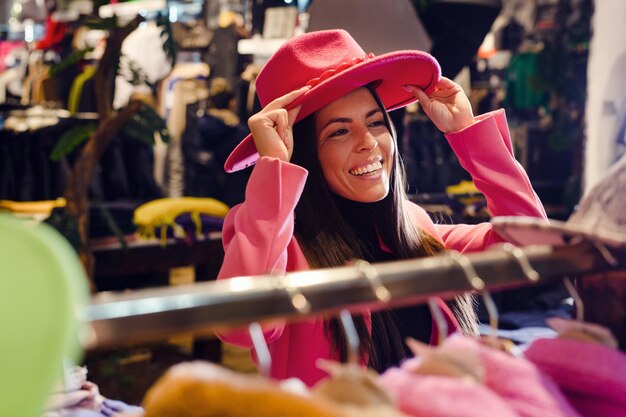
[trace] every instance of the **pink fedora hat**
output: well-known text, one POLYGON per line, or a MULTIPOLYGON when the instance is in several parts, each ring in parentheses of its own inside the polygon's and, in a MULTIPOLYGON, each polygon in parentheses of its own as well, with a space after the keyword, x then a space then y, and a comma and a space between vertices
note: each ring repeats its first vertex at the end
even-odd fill
MULTIPOLYGON (((289 106, 303 105, 295 121, 297 122, 357 88, 374 82, 378 93, 387 110, 397 109, 416 101, 414 96, 402 88, 403 85, 417 85, 429 93, 440 80, 441 72, 439 65, 432 56, 424 52, 412 50, 391 52, 378 56, 367 54, 345 30, 328 30, 308 33, 290 39, 269 59, 257 77, 256 88, 260 103, 264 107, 275 99, 307 85, 312 87, 289 106)), ((225 171, 233 172, 254 164, 259 157, 252 136, 248 135, 232 152, 225 163, 225 171)))

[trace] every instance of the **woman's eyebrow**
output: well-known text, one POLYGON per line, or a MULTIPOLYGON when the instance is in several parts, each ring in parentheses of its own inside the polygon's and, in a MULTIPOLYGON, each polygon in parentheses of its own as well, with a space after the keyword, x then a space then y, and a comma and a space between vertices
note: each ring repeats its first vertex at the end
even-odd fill
POLYGON ((352 122, 352 119, 350 118, 333 118, 328 121, 322 126, 320 130, 322 130, 328 126, 334 123, 348 123, 352 122))
MULTIPOLYGON (((334 123, 348 123, 352 122, 352 118, 333 118, 328 121, 322 126, 320 130, 321 130, 334 123)), ((380 109, 376 108, 371 110, 365 115, 365 118, 368 118, 377 113, 382 113, 380 109)))
POLYGON ((371 110, 366 114, 366 118, 368 118, 377 113, 382 113, 382 111, 378 108, 374 108, 376 109, 371 110))

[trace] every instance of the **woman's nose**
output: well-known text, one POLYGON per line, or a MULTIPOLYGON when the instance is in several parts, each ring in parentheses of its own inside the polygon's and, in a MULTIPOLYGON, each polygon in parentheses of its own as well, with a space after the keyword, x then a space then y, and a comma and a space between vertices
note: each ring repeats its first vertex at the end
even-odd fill
POLYGON ((361 151, 370 151, 374 149, 378 146, 378 142, 374 135, 372 135, 370 131, 365 131, 362 135, 358 144, 358 150, 361 151))

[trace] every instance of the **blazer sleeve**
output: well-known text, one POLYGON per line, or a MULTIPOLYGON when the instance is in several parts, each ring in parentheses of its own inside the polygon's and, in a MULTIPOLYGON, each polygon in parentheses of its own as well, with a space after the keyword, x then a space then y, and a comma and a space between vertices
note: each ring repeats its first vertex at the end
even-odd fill
MULTIPOLYGON (((545 211, 541 202, 533 189, 526 172, 514 157, 505 111, 501 109, 478 117, 477 123, 463 130, 447 134, 446 137, 461 164, 471 175, 477 188, 485 195, 488 207, 492 216, 527 216, 547 219, 545 211)), ((434 225, 447 248, 463 252, 480 251, 492 244, 504 241, 493 229, 490 223, 483 223, 476 225, 434 225)))
MULTIPOLYGON (((225 219, 222 234, 223 245, 225 253, 223 263, 217 278, 219 280, 240 276, 258 275, 286 271, 288 259, 288 247, 294 238, 294 210, 303 190, 308 173, 304 168, 274 158, 262 157, 256 164, 247 185, 245 201, 231 209, 225 219)), ((226 342, 244 347, 252 346, 249 334, 241 329, 218 332, 218 337, 226 342)), ((266 341, 271 342, 282 335, 285 320, 278 320, 263 326, 266 341)))

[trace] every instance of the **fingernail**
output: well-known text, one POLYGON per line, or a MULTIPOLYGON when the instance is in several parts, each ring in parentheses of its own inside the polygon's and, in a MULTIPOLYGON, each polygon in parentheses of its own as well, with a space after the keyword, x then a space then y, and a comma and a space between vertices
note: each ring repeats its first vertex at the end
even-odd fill
POLYGON ((413 88, 411 86, 407 85, 403 85, 402 88, 406 90, 407 92, 412 93, 414 92, 413 88))

